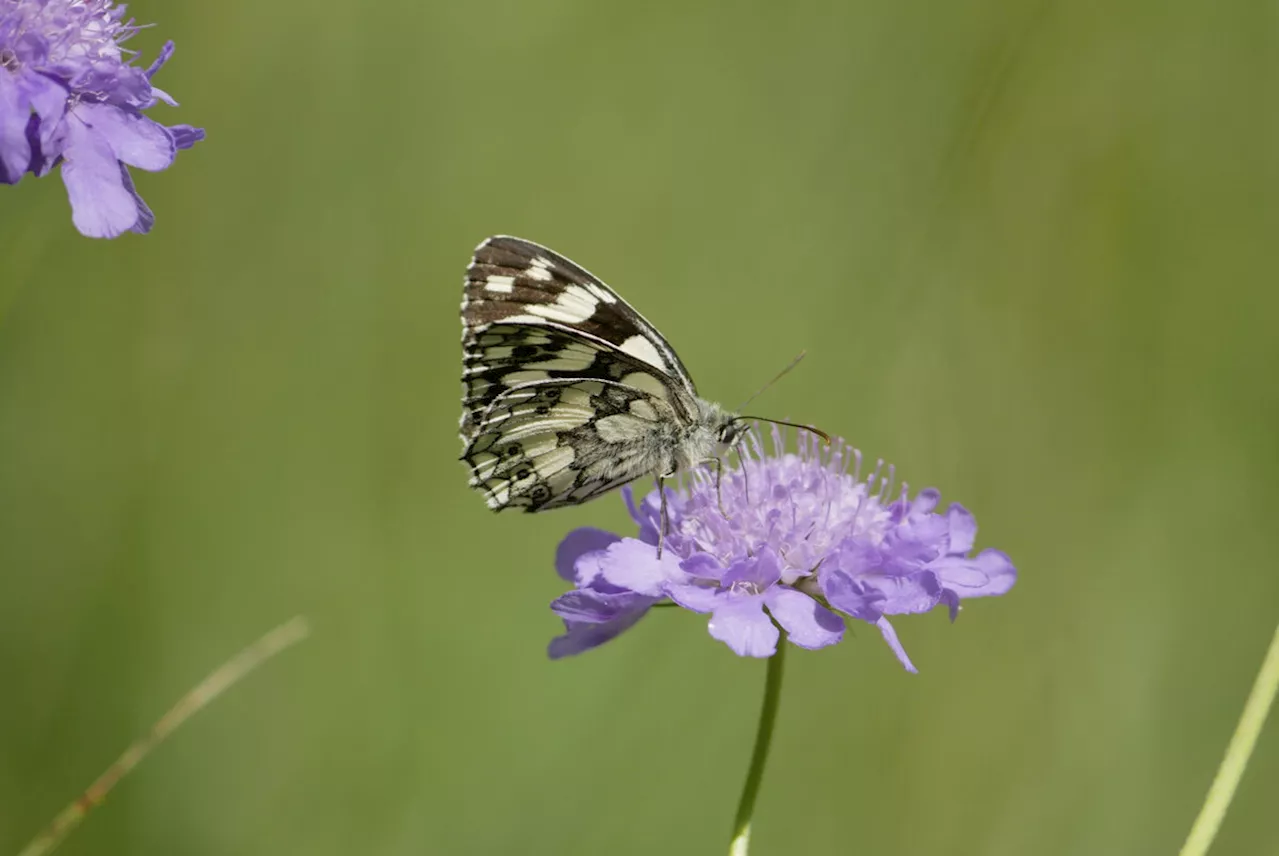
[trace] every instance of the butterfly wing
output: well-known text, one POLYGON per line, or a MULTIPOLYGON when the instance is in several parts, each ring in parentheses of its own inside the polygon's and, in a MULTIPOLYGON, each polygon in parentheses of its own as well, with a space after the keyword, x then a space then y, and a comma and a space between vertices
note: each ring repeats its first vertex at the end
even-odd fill
POLYGON ((462 436, 474 486, 484 491, 491 507, 536 510, 580 503, 664 465, 670 456, 672 428, 690 423, 697 411, 696 389, 685 367, 658 331, 610 288, 579 265, 548 249, 523 239, 497 235, 479 244, 467 272, 462 309, 464 358, 462 436))
POLYGON ((461 433, 465 444, 472 440, 485 413, 500 396, 512 389, 530 383, 552 380, 601 380, 633 386, 653 395, 670 400, 678 412, 685 413, 690 407, 679 384, 655 372, 652 366, 615 349, 604 342, 578 335, 575 331, 554 326, 537 326, 504 322, 469 330, 464 345, 463 368, 463 410, 461 433))
POLYGON ((518 324, 540 328, 563 330, 621 352, 644 363, 682 389, 689 397, 697 397, 693 381, 672 348, 651 324, 603 282, 572 261, 536 243, 508 236, 494 236, 479 244, 467 271, 462 310, 465 348, 467 334, 497 323, 518 324))
POLYGON ((581 503, 650 472, 667 472, 674 466, 670 442, 664 442, 675 419, 668 397, 618 382, 577 378, 529 382, 500 394, 477 422, 475 433, 462 458, 472 469, 471 485, 484 493, 489 506, 497 511, 516 506, 531 512, 581 503))

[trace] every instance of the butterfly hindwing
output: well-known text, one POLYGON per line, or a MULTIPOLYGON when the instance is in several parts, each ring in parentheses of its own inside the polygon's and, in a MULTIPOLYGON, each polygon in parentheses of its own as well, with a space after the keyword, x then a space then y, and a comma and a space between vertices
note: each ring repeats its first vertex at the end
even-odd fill
POLYGON ((600 342, 557 328, 505 323, 497 323, 473 332, 464 346, 462 435, 468 441, 484 413, 500 395, 519 385, 545 380, 592 379, 635 385, 655 395, 672 398, 681 413, 689 409, 678 387, 674 387, 645 363, 600 342))
POLYGON ((533 382, 510 390, 497 397, 478 422, 475 436, 462 456, 472 469, 471 485, 483 491, 491 508, 521 507, 531 511, 577 504, 650 472, 670 470, 669 444, 662 441, 675 416, 667 398, 638 388, 606 380, 573 379, 533 382))

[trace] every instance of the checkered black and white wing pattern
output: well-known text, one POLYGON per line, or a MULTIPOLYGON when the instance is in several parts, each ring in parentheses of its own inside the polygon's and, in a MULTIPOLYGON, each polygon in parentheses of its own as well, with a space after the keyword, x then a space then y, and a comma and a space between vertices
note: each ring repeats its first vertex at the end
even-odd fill
POLYGON ((693 420, 698 408, 695 386, 678 357, 656 329, 606 285, 577 264, 544 247, 515 237, 490 237, 478 247, 468 269, 462 308, 464 358, 462 434, 465 461, 472 467, 471 484, 484 492, 491 508, 521 507, 532 511, 580 503, 662 466, 669 457, 674 429, 693 420))
MULTIPOLYGON (((462 307, 464 358, 470 365, 483 358, 471 346, 473 338, 497 323, 537 329, 552 337, 557 331, 563 334, 551 343, 535 343, 558 349, 567 337, 597 346, 600 352, 619 352, 648 366, 650 371, 693 399, 697 396, 694 384, 675 352, 653 326, 603 282, 572 261, 538 244, 514 237, 500 236, 487 239, 478 247, 468 268, 462 307)), ((474 417, 492 402, 492 397, 501 391, 488 383, 478 390, 464 389, 466 410, 474 417)), ((556 378, 573 371, 587 377, 601 377, 600 366, 571 369, 540 368, 556 378)), ((572 365, 581 365, 581 355, 572 365)), ((531 343, 515 342, 513 347, 531 343)))
POLYGON ((580 504, 652 471, 663 450, 659 438, 676 417, 666 398, 632 386, 601 380, 566 379, 535 383, 503 393, 488 410, 463 458, 472 466, 471 486, 482 491, 491 509, 517 507, 535 511, 580 504))

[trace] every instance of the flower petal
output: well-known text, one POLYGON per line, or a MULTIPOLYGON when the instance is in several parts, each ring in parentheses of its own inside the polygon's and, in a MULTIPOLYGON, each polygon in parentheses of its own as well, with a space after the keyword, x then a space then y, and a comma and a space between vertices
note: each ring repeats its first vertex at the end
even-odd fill
POLYGON ((148 79, 158 72, 171 57, 175 49, 175 45, 173 41, 169 39, 162 47, 157 57, 145 71, 144 74, 148 79))
POLYGON ((771 616, 787 631, 790 641, 803 648, 816 649, 837 643, 842 639, 844 628, 843 620, 807 595, 795 590, 776 586, 766 593, 765 600, 771 616))
POLYGON ((641 529, 637 536, 639 540, 655 545, 658 543, 658 532, 657 519, 659 515, 657 507, 650 507, 648 503, 644 501, 637 503, 632 485, 628 484, 621 489, 624 501, 632 518, 641 529))
POLYGON ((155 219, 153 212, 137 192, 127 166, 121 161, 118 165, 123 186, 132 196, 138 212, 138 219, 131 228, 134 233, 147 234, 154 225, 155 219))
POLYGON ((667 549, 659 559, 655 546, 636 539, 626 538, 610 546, 599 560, 601 573, 604 580, 612 584, 637 593, 655 597, 664 596, 663 586, 669 581, 683 582, 688 578, 680 568, 680 559, 667 549))
POLYGON ((852 578, 856 578, 879 569, 884 562, 885 558, 881 551, 871 544, 852 538, 847 538, 840 543, 838 550, 823 563, 823 569, 837 569, 847 574, 852 578))
POLYGON ((882 573, 901 575, 918 571, 944 553, 947 530, 945 519, 933 515, 925 525, 907 529, 913 524, 904 524, 901 531, 894 534, 881 545, 881 564, 877 570, 882 573), (934 529, 933 533, 922 531, 926 528, 934 529))
POLYGON ((612 640, 639 621, 649 610, 645 605, 622 613, 611 621, 604 623, 588 623, 566 622, 566 633, 552 639, 548 646, 548 655, 550 659, 557 659, 578 654, 612 640))
POLYGON ((892 543, 892 552, 899 558, 909 558, 927 561, 947 550, 950 530, 947 518, 937 514, 911 515, 892 532, 887 540, 892 543))
POLYGON ((724 567, 714 555, 704 552, 697 552, 681 562, 681 569, 692 576, 700 578, 719 582, 725 573, 724 567))
POLYGON ((925 488, 918 493, 911 506, 911 515, 931 513, 940 501, 940 492, 935 488, 925 488))
POLYGON ((190 149, 195 143, 205 139, 206 133, 204 129, 185 124, 168 126, 168 130, 173 137, 176 149, 190 149))
POLYGON ((656 600, 631 593, 605 593, 584 589, 577 589, 565 593, 554 600, 550 606, 552 611, 567 622, 592 623, 603 623, 613 620, 622 614, 640 608, 648 608, 656 600))
POLYGON ((764 545, 754 557, 737 560, 725 571, 721 580, 722 585, 728 587, 738 583, 746 583, 761 591, 765 590, 777 583, 781 574, 781 569, 776 552, 770 546, 764 545))
POLYGON ((51 162, 61 153, 51 144, 64 119, 69 92, 62 83, 44 75, 34 72, 28 72, 19 75, 19 85, 39 119, 40 129, 36 139, 47 162, 51 162))
POLYGON ((768 657, 775 654, 779 633, 777 628, 763 610, 763 599, 759 597, 735 598, 714 611, 708 625, 709 632, 712 637, 727 644, 739 656, 768 657))
POLYGON ((690 584, 668 583, 664 588, 666 595, 679 606, 700 613, 711 612, 727 600, 729 596, 713 586, 690 584))
POLYGON ((976 535, 977 528, 976 521, 972 514, 959 503, 951 503, 947 513, 947 519, 949 527, 949 545, 948 552, 954 554, 966 554, 972 549, 976 535))
POLYGON ((954 623, 958 616, 960 609, 960 597, 954 590, 950 589, 944 588, 939 603, 947 607, 950 622, 954 623))
POLYGON ((935 572, 944 585, 965 592, 980 589, 988 584, 989 578, 979 565, 976 557, 968 558, 961 556, 943 556, 930 563, 928 568, 935 572))
POLYGON ((589 585, 599 573, 598 566, 589 566, 581 569, 577 567, 578 560, 587 554, 605 550, 612 544, 622 540, 621 536, 594 527, 583 527, 571 531, 559 544, 556 551, 555 565, 557 573, 565 580, 581 586, 589 585))
POLYGON ((875 623, 882 636, 904 668, 910 673, 919 673, 911 661, 897 637, 896 633, 887 619, 882 617, 875 623))
POLYGON ((1001 595, 1009 591, 1016 581, 1016 570, 1010 558, 1004 552, 988 547, 972 559, 961 559, 957 557, 945 557, 934 562, 930 567, 937 571, 944 586, 954 589, 961 598, 1001 595))
POLYGON ((875 606, 880 612, 887 615, 923 613, 931 610, 937 605, 942 593, 942 587, 936 574, 931 571, 924 571, 905 575, 870 575, 863 577, 860 581, 870 588, 882 592, 885 598, 875 606))
POLYGON ((883 614, 879 608, 885 598, 884 593, 868 586, 842 570, 832 569, 821 569, 819 573, 819 583, 824 595, 832 606, 853 617, 873 623, 883 614))
POLYGON ((32 154, 26 131, 30 114, 30 109, 13 76, 6 71, 0 71, 0 183, 15 184, 28 169, 32 154))
POLYGON ((171 165, 176 154, 176 147, 173 136, 161 125, 135 110, 117 107, 107 103, 81 103, 70 112, 90 126, 97 137, 107 142, 117 159, 129 165, 150 171, 162 170, 171 165))
POLYGON ((116 237, 133 226, 140 218, 134 196, 122 183, 119 163, 110 147, 81 122, 72 117, 66 125, 68 136, 63 152, 62 176, 72 206, 73 222, 81 233, 90 237, 116 237))

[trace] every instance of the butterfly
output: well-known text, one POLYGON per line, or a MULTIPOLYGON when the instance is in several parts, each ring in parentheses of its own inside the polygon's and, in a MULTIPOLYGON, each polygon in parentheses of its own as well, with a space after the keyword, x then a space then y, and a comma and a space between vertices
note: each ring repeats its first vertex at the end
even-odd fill
POLYGON ((459 429, 464 447, 462 459, 471 469, 470 485, 481 491, 491 509, 523 508, 528 513, 581 504, 650 473, 657 479, 661 503, 662 535, 667 525, 665 480, 705 462, 717 463, 741 439, 744 417, 700 397, 689 373, 665 338, 616 292, 581 266, 545 247, 518 237, 494 236, 479 244, 467 269, 461 312, 463 331, 463 411, 459 429))

